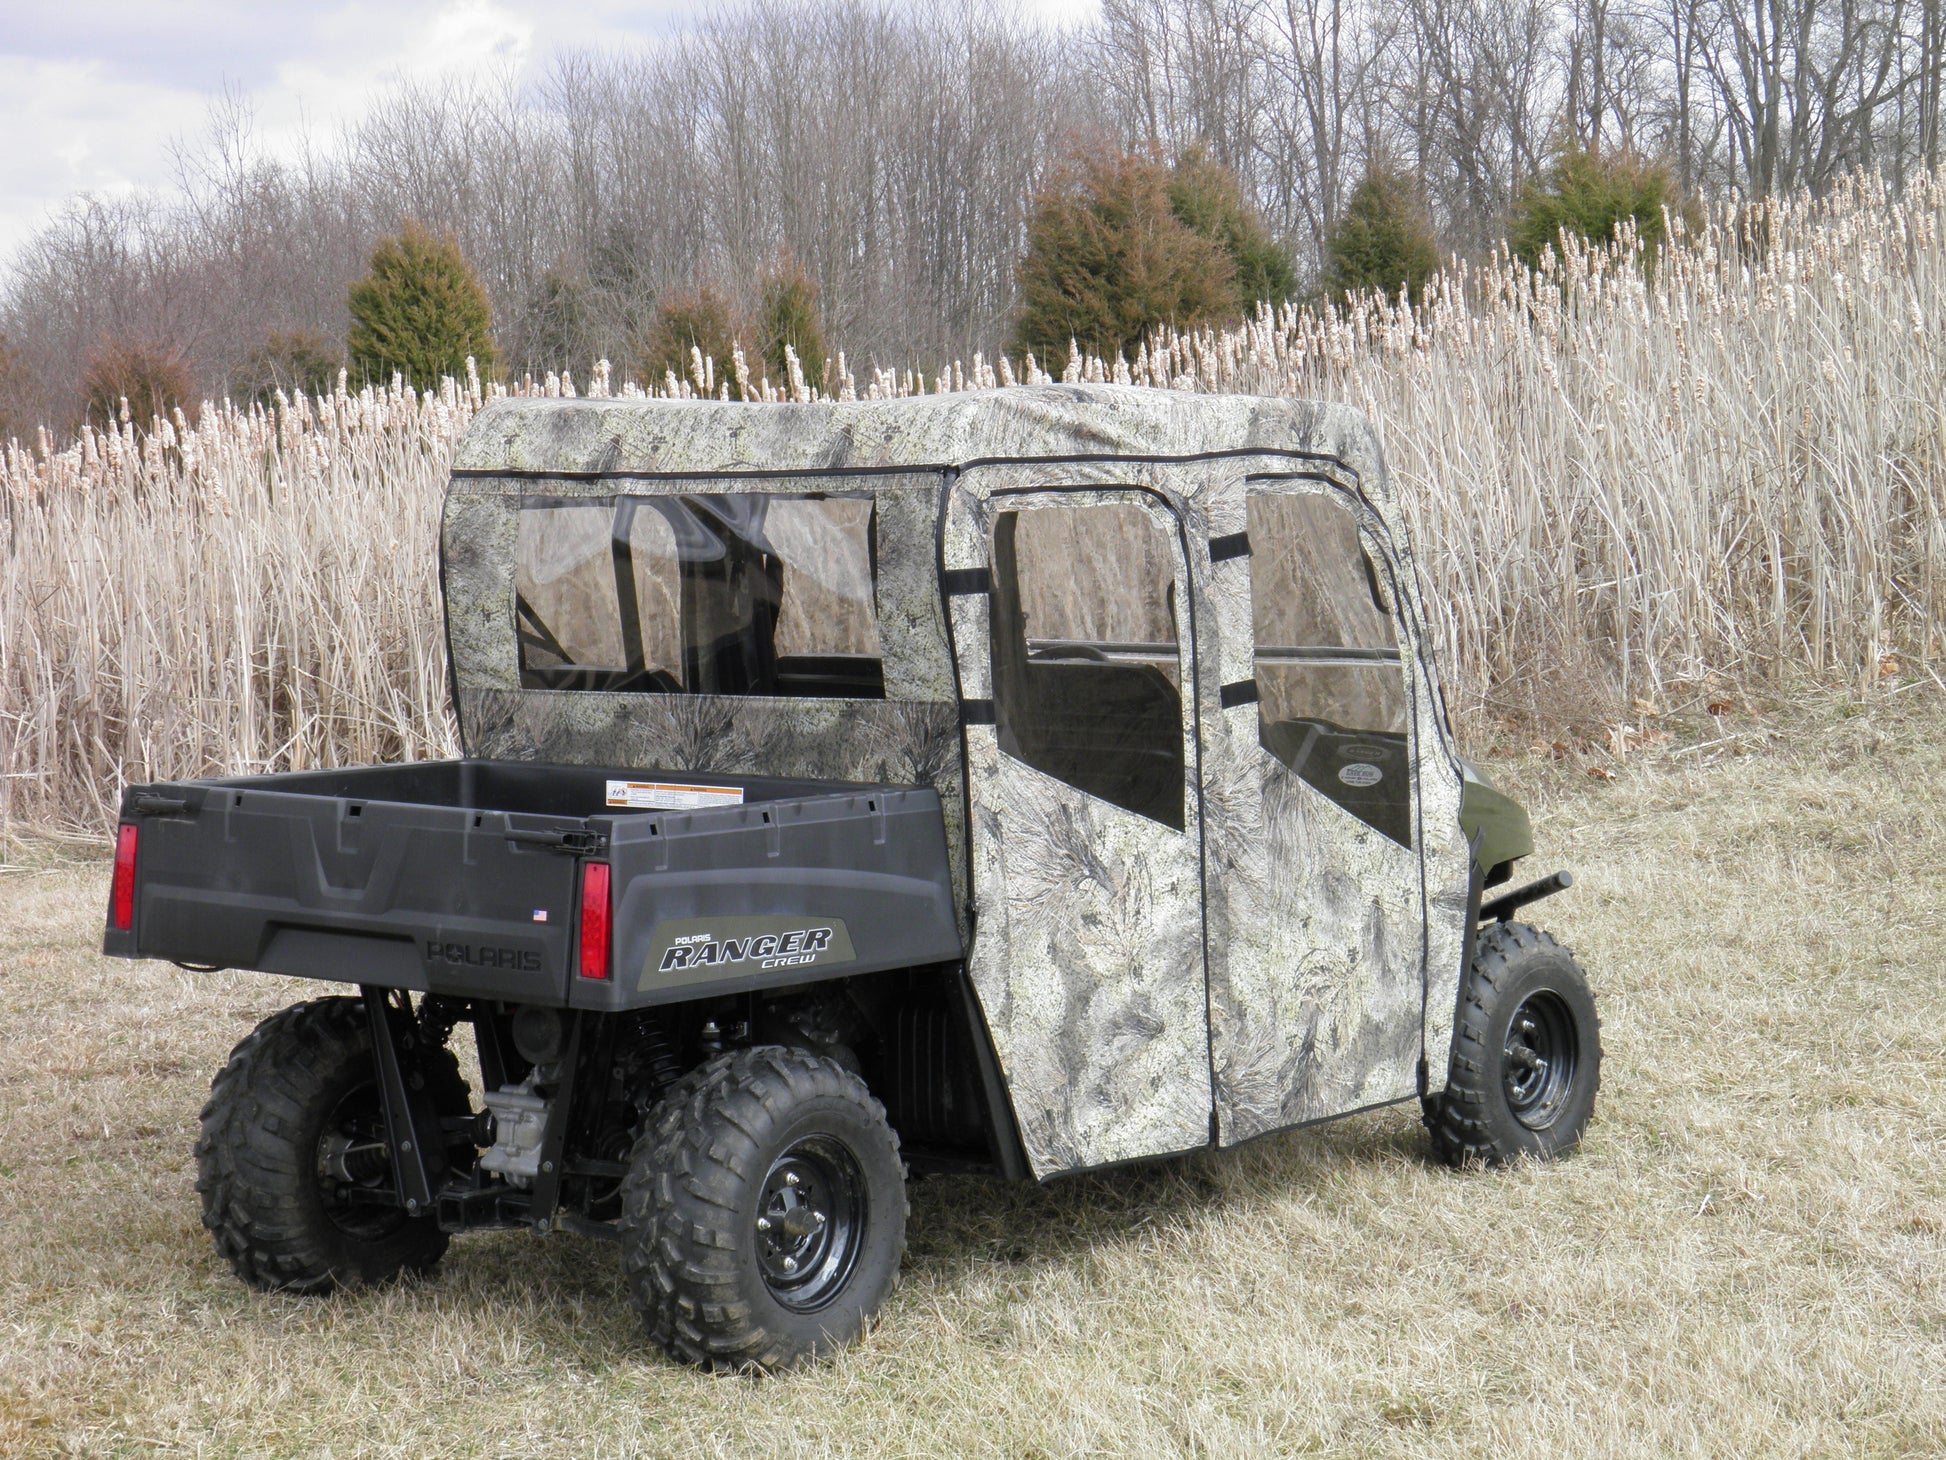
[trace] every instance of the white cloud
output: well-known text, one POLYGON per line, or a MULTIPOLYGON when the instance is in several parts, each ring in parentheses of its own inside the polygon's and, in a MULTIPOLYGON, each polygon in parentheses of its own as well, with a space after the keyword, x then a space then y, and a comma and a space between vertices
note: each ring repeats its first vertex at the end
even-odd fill
MULTIPOLYGON (((30 0, 0 0, 0 207, 0 263, 77 193, 116 194, 172 181, 171 142, 201 135, 211 102, 227 87, 241 95, 253 111, 255 143, 273 153, 293 152, 307 134, 322 139, 362 114, 393 80, 539 67, 558 49, 626 44, 675 28, 713 8, 704 0, 588 0, 573 6, 538 0, 324 0, 279 4, 255 0, 97 0, 85 6, 30 0)), ((1024 12, 1063 25, 1092 12, 1097 0, 1020 0, 1024 12)))
POLYGON ((157 133, 193 126, 205 112, 201 96, 161 85, 113 77, 105 63, 0 55, 0 133, 10 140, 0 151, 0 253, 8 249, 68 194, 82 190, 121 192, 141 181, 162 181, 167 177, 168 155, 157 143, 157 133), (104 94, 114 99, 106 108, 100 103, 104 94))

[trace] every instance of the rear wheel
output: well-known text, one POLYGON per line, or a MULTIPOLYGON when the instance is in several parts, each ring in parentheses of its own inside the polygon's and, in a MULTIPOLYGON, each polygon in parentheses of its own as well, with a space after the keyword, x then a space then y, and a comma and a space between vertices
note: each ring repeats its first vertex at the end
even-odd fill
POLYGON ((762 1047, 721 1055, 688 1074, 665 1095, 636 1147, 623 1191, 623 1252, 631 1298, 651 1338, 677 1359, 715 1369, 781 1369, 856 1340, 893 1287, 904 1248, 906 1195, 897 1138, 861 1080, 834 1061, 797 1049, 762 1047))
MULTIPOLYGON (((239 1277, 257 1289, 317 1293, 384 1282, 405 1271, 426 1271, 442 1256, 448 1240, 431 1215, 409 1216, 396 1201, 374 1053, 361 1000, 329 997, 295 1006, 270 1017, 235 1048, 203 1111, 197 1153, 203 1223, 239 1277)), ((449 1050, 421 1049, 417 1067, 437 1115, 465 1115, 470 1107, 468 1089, 449 1050)))
POLYGON ((1482 931, 1461 994, 1454 1031, 1447 1089, 1427 1103, 1426 1121, 1438 1159, 1455 1166, 1477 1161, 1496 1166, 1524 1156, 1547 1160, 1575 1148, 1592 1114, 1600 1079, 1599 1023, 1585 974, 1570 952, 1545 932, 1511 921, 1482 931))

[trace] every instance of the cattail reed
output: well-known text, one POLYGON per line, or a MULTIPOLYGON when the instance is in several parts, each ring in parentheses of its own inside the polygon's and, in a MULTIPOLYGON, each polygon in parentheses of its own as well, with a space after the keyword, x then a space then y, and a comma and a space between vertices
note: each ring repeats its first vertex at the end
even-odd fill
MULTIPOLYGON (((1890 665, 1939 653, 1946 558, 1946 179, 1932 174, 1895 196, 1862 177, 1822 199, 1773 199, 1717 213, 1646 261, 1634 239, 1572 247, 1534 272, 1504 257, 1444 273, 1417 305, 1373 296, 1323 308, 1267 309, 1234 331, 1158 332, 1128 361, 1072 352, 1058 379, 1346 400, 1376 421, 1412 526, 1422 582, 1462 727, 1627 717, 1637 705, 1835 681, 1872 682, 1890 665)), ((0 840, 23 831, 100 838, 127 781, 453 754, 434 565, 440 492, 452 446, 482 402, 506 390, 471 373, 428 394, 393 388, 280 401, 273 409, 207 405, 198 416, 0 447, 0 840)), ((792 400, 878 398, 1051 381, 1053 362, 976 359, 938 372, 870 368, 861 386, 845 357, 812 375, 790 354, 783 384, 755 381, 741 352, 654 383, 655 396, 792 400)), ((644 395, 597 363, 585 394, 644 395)), ((577 395, 567 372, 516 387, 527 394, 577 395)))

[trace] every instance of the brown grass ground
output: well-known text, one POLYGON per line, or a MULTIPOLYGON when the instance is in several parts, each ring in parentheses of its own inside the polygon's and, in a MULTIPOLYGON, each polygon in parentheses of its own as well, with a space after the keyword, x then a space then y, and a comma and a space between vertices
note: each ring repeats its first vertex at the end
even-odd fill
POLYGON ((0 1454, 418 1455, 1077 1454, 1665 1455, 1938 1453, 1946 1449, 1946 1092, 1939 1045, 1946 1028, 1946 709, 1926 691, 1808 713, 1728 743, 1629 761, 1608 784, 1535 762, 1506 777, 1538 806, 1544 864, 1573 866, 1580 884, 1543 912, 1591 970, 1605 1019, 1606 1087, 1584 1151, 1556 1167, 1458 1175, 1429 1165, 1414 1111, 1395 1110, 1217 1155, 1031 1189, 963 1179, 915 1186, 907 1277, 873 1336, 836 1362, 776 1381, 710 1379, 673 1366, 646 1348, 623 1301, 614 1250, 590 1240, 494 1234, 459 1240, 433 1282, 322 1302, 250 1295, 218 1263, 197 1221, 190 1146, 208 1078, 248 1027, 311 987, 247 974, 205 977, 98 957, 104 866, 47 864, 0 878, 7 928, 0 1006, 0 1454))

